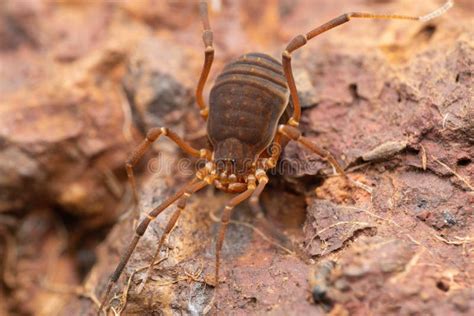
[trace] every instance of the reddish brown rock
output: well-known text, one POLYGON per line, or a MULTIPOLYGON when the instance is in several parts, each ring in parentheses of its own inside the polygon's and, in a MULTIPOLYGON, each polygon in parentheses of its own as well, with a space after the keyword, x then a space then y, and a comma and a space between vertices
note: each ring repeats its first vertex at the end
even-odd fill
MULTIPOLYGON (((474 111, 471 99, 473 45, 468 12, 472 12, 471 1, 459 1, 449 13, 427 24, 395 21, 354 21, 313 41, 294 55, 294 68, 304 108, 301 127, 306 135, 335 154, 348 169, 349 177, 360 184, 349 184, 334 176, 326 162, 290 142, 284 154, 291 167, 273 178, 261 201, 273 225, 301 247, 303 254, 291 255, 263 238, 246 205, 236 208, 223 251, 223 282, 210 313, 263 314, 323 314, 326 307, 311 300, 311 270, 324 259, 337 262, 328 283, 333 314, 472 314, 473 251, 474 111)), ((120 218, 110 232, 102 227, 130 209, 123 166, 126 156, 150 126, 166 125, 193 142, 205 144, 204 126, 193 103, 193 92, 203 60, 201 29, 194 4, 167 4, 159 7, 151 1, 96 2, 7 1, 0 6, 0 226, 21 251, 15 265, 3 258, 12 244, 2 243, 0 268, 11 275, 2 277, 0 312, 51 314, 93 315, 107 279, 134 230, 133 213, 120 218), (47 276, 49 287, 37 276, 47 276), (106 235, 105 240, 95 252, 96 245, 106 235), (11 276, 17 277, 13 288, 11 276)), ((203 313, 215 293, 208 281, 214 270, 213 243, 218 226, 208 214, 218 214, 230 196, 210 189, 194 196, 160 255, 168 257, 157 267, 141 294, 136 292, 144 271, 133 272, 149 262, 171 209, 150 226, 113 292, 121 295, 131 279, 127 299, 118 297, 112 305, 128 314, 175 313, 203 313)), ((227 61, 245 52, 261 50, 278 57, 289 39, 345 11, 424 13, 439 5, 437 0, 406 4, 398 1, 364 1, 352 4, 306 0, 298 1, 262 1, 263 10, 255 10, 255 4, 225 1, 210 14, 215 35, 216 61, 210 76, 212 80, 227 61)), ((153 150, 161 154, 138 167, 143 211, 162 201, 189 177, 182 165, 172 165, 181 155, 171 143, 160 140, 153 150)))

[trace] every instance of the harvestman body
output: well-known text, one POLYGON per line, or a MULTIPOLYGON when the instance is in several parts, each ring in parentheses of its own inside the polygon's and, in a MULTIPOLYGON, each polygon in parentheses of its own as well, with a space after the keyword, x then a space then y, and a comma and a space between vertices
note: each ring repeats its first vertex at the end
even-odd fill
POLYGON ((196 101, 200 109, 200 114, 207 122, 207 130, 212 149, 196 149, 185 143, 177 134, 164 127, 150 129, 145 139, 132 153, 126 164, 127 173, 133 190, 135 205, 139 204, 133 168, 155 140, 162 136, 166 136, 176 143, 184 151, 192 156, 207 159, 205 167, 197 171, 195 177, 176 193, 154 209, 149 212, 136 229, 135 236, 122 256, 120 261, 109 281, 99 312, 102 310, 112 287, 116 283, 142 235, 144 234, 150 222, 173 203, 178 201, 176 210, 171 217, 159 242, 157 250, 142 284, 144 284, 166 238, 176 223, 190 195, 209 185, 213 185, 224 192, 239 193, 226 204, 221 219, 221 224, 216 243, 215 268, 215 287, 219 284, 220 255, 226 230, 233 208, 248 198, 252 206, 258 209, 258 199, 268 181, 266 171, 275 167, 284 146, 289 140, 297 141, 306 148, 326 159, 342 176, 346 177, 344 170, 330 153, 303 137, 298 129, 301 111, 291 65, 291 54, 316 36, 349 21, 353 18, 418 20, 425 22, 442 14, 453 5, 452 1, 446 2, 444 6, 424 16, 418 17, 395 15, 382 15, 356 12, 344 14, 318 27, 303 35, 296 36, 288 45, 282 54, 282 63, 265 54, 257 53, 247 54, 228 64, 217 78, 211 90, 208 107, 203 98, 203 90, 210 71, 214 56, 213 37, 208 17, 207 3, 203 1, 198 4, 204 29, 203 40, 205 47, 205 57, 203 69, 196 89, 196 101))

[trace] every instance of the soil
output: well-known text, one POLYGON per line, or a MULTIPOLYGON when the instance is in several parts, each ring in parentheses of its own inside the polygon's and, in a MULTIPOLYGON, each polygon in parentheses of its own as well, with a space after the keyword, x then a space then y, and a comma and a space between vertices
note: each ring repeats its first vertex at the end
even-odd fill
MULTIPOLYGON (((459 0, 448 13, 427 23, 395 21, 353 21, 313 40, 293 55, 293 66, 303 108, 300 128, 306 137, 330 151, 345 166, 350 182, 335 174, 327 162, 291 141, 285 149, 278 170, 271 172, 270 182, 261 199, 267 222, 259 222, 245 202, 234 209, 222 253, 221 283, 217 292, 213 284, 215 239, 220 223, 219 215, 231 195, 209 187, 192 196, 160 254, 160 260, 142 291, 139 287, 174 205, 152 222, 112 292, 112 300, 107 302, 108 314, 137 315, 208 314, 237 315, 471 315, 474 309, 474 106, 473 97, 474 33, 472 29, 473 1, 459 0)), ((0 4, 0 315, 95 315, 109 277, 134 233, 138 218, 175 192, 191 177, 198 162, 186 156, 169 140, 158 141, 136 170, 140 191, 140 214, 134 209, 123 162, 152 126, 167 126, 198 148, 207 145, 205 125, 195 104, 194 92, 204 58, 197 4, 185 1, 103 1, 6 1, 0 4)), ((278 59, 286 44, 295 36, 348 11, 389 12, 418 15, 438 7, 441 1, 365 0, 342 3, 326 0, 268 0, 256 2, 242 1, 215 1, 210 18, 214 34, 216 57, 205 92, 206 99, 213 81, 225 64, 247 52, 263 51, 278 59)))

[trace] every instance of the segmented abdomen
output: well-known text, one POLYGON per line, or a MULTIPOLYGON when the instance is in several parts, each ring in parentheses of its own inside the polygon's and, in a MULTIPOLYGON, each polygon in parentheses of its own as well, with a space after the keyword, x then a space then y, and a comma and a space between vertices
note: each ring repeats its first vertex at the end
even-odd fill
POLYGON ((266 147, 273 137, 279 119, 288 103, 289 93, 281 64, 270 56, 258 53, 250 53, 242 56, 235 61, 228 64, 217 78, 210 94, 210 110, 208 124, 208 134, 213 143, 232 137, 257 147, 266 147))

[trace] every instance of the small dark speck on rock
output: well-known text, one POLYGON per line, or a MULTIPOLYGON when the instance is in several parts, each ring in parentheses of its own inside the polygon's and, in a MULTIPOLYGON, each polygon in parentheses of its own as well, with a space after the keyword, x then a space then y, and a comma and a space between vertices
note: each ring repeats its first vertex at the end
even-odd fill
POLYGON ((452 226, 456 224, 457 224, 457 222, 455 216, 449 211, 446 210, 442 212, 444 220, 447 225, 452 226))
POLYGON ((427 201, 423 199, 422 199, 418 202, 417 207, 421 209, 422 209, 426 207, 427 203, 427 201))

